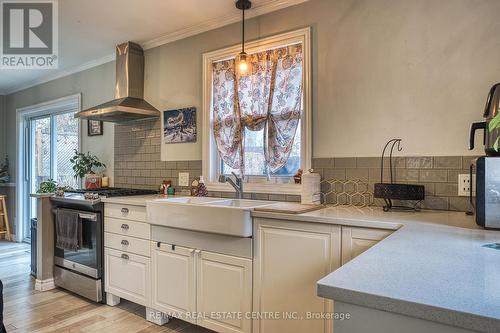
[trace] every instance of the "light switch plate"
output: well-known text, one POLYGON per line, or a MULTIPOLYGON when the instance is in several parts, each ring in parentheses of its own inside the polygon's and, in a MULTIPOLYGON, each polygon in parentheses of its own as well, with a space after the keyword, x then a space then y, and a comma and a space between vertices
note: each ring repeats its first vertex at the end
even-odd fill
POLYGON ((180 172, 178 175, 178 180, 179 186, 189 186, 189 173, 185 172, 180 172))

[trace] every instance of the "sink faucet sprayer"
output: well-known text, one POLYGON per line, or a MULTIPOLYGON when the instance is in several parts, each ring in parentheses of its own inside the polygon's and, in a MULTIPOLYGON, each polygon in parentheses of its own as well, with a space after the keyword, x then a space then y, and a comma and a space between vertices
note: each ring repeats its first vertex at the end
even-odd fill
POLYGON ((219 182, 223 183, 228 182, 236 191, 236 195, 238 199, 242 199, 243 195, 243 179, 237 175, 233 172, 232 173, 235 178, 235 182, 229 177, 224 175, 220 175, 219 178, 219 182))

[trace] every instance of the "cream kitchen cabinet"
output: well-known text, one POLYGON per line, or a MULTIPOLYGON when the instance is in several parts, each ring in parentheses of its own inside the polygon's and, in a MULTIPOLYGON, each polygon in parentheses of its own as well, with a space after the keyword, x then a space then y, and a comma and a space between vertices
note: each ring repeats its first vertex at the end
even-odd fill
POLYGON ((221 333, 251 332, 251 321, 247 316, 252 307, 252 263, 250 259, 179 246, 165 243, 151 242, 152 264, 152 308, 170 316, 174 315, 192 323, 214 330, 221 333))
POLYGON ((112 249, 107 247, 105 250, 105 290, 108 294, 110 298, 117 297, 124 298, 140 305, 149 306, 150 288, 149 277, 150 279, 150 259, 146 257, 112 249))
POLYGON ((341 226, 334 225, 254 218, 254 286, 253 301, 255 313, 270 313, 279 314, 279 318, 255 318, 253 322, 253 333, 271 333, 280 332, 295 333, 307 332, 313 333, 318 332, 328 333, 332 332, 332 324, 330 320, 307 319, 310 313, 318 314, 333 311, 333 303, 317 296, 316 284, 318 280, 322 278, 340 266, 341 262, 341 226))
POLYGON ((342 226, 342 265, 359 255, 394 232, 393 230, 388 230, 371 228, 349 227, 342 226))
POLYGON ((194 323, 197 321, 192 319, 190 315, 196 311, 195 259, 194 249, 189 249, 184 247, 155 242, 151 242, 152 264, 152 308, 162 312, 170 316, 175 316, 194 323))

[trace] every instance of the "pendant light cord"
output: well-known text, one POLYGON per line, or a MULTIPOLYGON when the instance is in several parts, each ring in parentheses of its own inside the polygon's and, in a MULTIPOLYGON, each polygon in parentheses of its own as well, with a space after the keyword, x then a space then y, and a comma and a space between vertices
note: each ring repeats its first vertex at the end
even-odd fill
POLYGON ((242 52, 245 52, 245 10, 243 7, 242 14, 242 52))

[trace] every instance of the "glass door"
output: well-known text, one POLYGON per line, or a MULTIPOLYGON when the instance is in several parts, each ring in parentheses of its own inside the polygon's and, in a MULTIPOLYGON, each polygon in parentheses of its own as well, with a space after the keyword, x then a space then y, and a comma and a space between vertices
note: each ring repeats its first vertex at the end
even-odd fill
MULTIPOLYGON (((37 192, 42 182, 52 179, 56 181, 59 186, 69 186, 75 188, 79 186, 74 176, 72 165, 69 160, 73 155, 75 150, 79 150, 79 120, 74 118, 74 112, 67 112, 65 113, 53 114, 29 119, 29 145, 28 150, 30 158, 27 159, 28 165, 28 170, 29 194, 37 192)), ((29 240, 30 236, 29 234, 31 219, 36 217, 36 199, 28 196, 29 208, 28 218, 24 222, 24 238, 29 240)))

